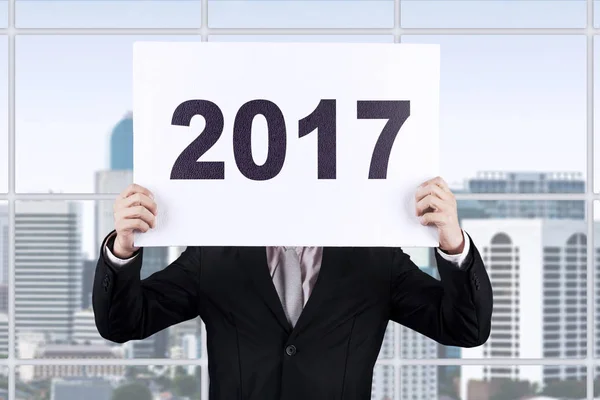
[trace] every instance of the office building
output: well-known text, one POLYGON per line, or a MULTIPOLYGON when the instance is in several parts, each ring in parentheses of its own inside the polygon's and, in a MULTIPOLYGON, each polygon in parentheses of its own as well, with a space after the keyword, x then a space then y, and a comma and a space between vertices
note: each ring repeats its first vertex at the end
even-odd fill
POLYGON ((8 338, 8 316, 5 312, 1 312, 0 315, 0 358, 8 358, 8 345, 9 347, 8 338))
POLYGON ((42 332, 49 341, 68 341, 71 337, 74 313, 81 308, 81 269, 82 265, 79 222, 81 217, 79 204, 71 202, 45 201, 22 201, 16 203, 15 228, 16 239, 15 258, 15 327, 17 336, 24 332, 42 332))
POLYGON ((392 365, 386 365, 376 364, 373 373, 371 400, 388 400, 394 399, 395 395, 394 395, 396 380, 395 367, 392 365))
POLYGON ((116 345, 101 337, 95 324, 93 309, 89 308, 88 309, 80 310, 75 313, 74 320, 73 343, 78 344, 110 345, 116 345))
MULTIPOLYGON (((416 365, 402 368, 400 372, 400 382, 401 398, 409 398, 413 400, 429 400, 437 397, 438 389, 438 370, 437 366, 431 365, 416 365)), ((429 359, 436 358, 438 353, 438 343, 409 328, 398 325, 400 332, 400 358, 405 359, 429 359)), ((438 280, 439 278, 436 267, 422 266, 430 262, 430 255, 431 249, 419 249, 420 257, 411 252, 411 259, 425 272, 438 280)))
MULTIPOLYGON (((104 344, 100 345, 72 344, 51 344, 39 346, 36 352, 36 358, 43 359, 79 359, 83 358, 94 359, 123 359, 123 354, 122 349, 104 344)), ((52 378, 78 377, 87 376, 91 377, 110 376, 124 376, 126 365, 98 365, 88 364, 86 365, 33 365, 33 375, 32 379, 37 380, 52 378)))
MULTIPOLYGON (((585 193, 585 180, 581 173, 557 172, 515 172, 483 171, 467 181, 467 193, 585 193)), ((483 201, 470 200, 458 202, 460 219, 473 218, 533 218, 556 219, 585 219, 585 204, 583 200, 489 200, 483 201)), ((462 191, 454 191, 459 194, 462 191)))
POLYGON ((133 122, 132 113, 128 112, 117 124, 112 131, 110 139, 110 170, 133 170, 133 122))
MULTIPOLYGON (((489 220, 463 220, 463 227, 471 235, 478 246, 492 283, 494 298, 494 310, 491 336, 483 346, 462 349, 463 358, 488 358, 493 357, 512 358, 586 358, 587 303, 586 290, 586 224, 584 220, 551 219, 509 219, 495 220, 492 225, 489 220)), ((461 396, 466 399, 466 390, 469 380, 486 380, 497 378, 528 380, 542 386, 552 380, 580 379, 586 376, 586 366, 538 366, 534 368, 522 368, 518 366, 478 366, 461 367, 461 396)))
POLYGON ((8 284, 8 261, 10 248, 9 247, 9 237, 8 214, 8 205, 5 203, 0 203, 0 284, 8 284))
POLYGON ((91 260, 84 260, 82 264, 82 289, 81 308, 84 309, 90 308, 92 305, 92 291, 96 268, 98 260, 96 258, 91 260))
POLYGON ((50 400, 78 400, 82 399, 89 400, 107 400, 111 398, 114 390, 113 385, 107 380, 100 378, 91 378, 81 377, 79 378, 58 378, 52 379, 50 390, 50 400))
MULTIPOLYGON (((82 365, 64 364, 60 365, 52 364, 47 364, 43 365, 23 365, 18 368, 18 378, 22 381, 26 383, 34 381, 57 378, 80 377, 123 377, 127 367, 123 365, 94 365, 90 364, 82 365)), ((28 354, 28 358, 45 359, 80 359, 82 358, 123 359, 123 352, 121 348, 104 345, 51 344, 47 344, 41 341, 34 342, 33 336, 27 344, 27 348, 33 353, 28 354)))

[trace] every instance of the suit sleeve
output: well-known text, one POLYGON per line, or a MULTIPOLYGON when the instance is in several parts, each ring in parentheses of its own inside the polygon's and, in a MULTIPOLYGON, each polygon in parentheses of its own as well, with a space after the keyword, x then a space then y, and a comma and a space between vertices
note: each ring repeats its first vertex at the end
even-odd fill
POLYGON ((200 276, 200 249, 196 247, 188 247, 179 258, 165 268, 142 280, 140 278, 143 256, 143 249, 139 250, 136 257, 127 265, 116 267, 107 258, 103 250, 107 241, 111 238, 112 232, 103 241, 95 273, 92 292, 92 302, 96 326, 101 336, 108 340, 119 343, 146 338, 172 325, 194 318, 198 315, 198 307, 200 276))
POLYGON ((473 347, 481 345, 486 342, 490 334, 493 302, 492 286, 479 253, 469 235, 466 240, 471 240, 469 252, 461 268, 444 259, 436 251, 435 256, 440 277, 439 281, 418 268, 406 253, 399 249, 395 249, 392 259, 391 278, 391 320, 408 327, 444 345, 466 347, 473 347))

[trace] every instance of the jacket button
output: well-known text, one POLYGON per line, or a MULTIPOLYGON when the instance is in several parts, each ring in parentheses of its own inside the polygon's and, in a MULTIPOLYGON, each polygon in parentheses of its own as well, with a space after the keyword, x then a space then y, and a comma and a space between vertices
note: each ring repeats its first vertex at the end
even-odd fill
POLYGON ((296 354, 297 349, 296 348, 294 345, 290 345, 285 348, 286 355, 287 354, 289 356, 294 356, 292 355, 296 354))

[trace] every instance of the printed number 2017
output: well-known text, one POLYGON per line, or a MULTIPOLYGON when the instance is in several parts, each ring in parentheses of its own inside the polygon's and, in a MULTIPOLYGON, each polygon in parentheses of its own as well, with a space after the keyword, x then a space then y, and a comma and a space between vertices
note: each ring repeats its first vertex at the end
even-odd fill
MULTIPOLYGON (((250 180, 268 180, 274 178, 281 170, 285 162, 287 136, 284 115, 276 104, 267 100, 252 100, 241 106, 236 115, 233 130, 233 147, 235 162, 240 172, 250 180), (265 118, 268 128, 268 148, 266 161, 261 165, 255 164, 251 150, 251 129, 253 120, 259 114, 265 118)), ((193 179, 224 179, 224 161, 198 161, 198 159, 218 141, 223 131, 224 119, 222 111, 215 103, 205 100, 189 100, 180 104, 173 113, 172 125, 189 126, 193 116, 202 115, 206 122, 204 131, 186 147, 176 160, 172 168, 170 178, 174 180, 193 179)), ((385 179, 392 147, 399 130, 410 115, 410 102, 405 100, 399 101, 370 101, 357 101, 357 119, 388 119, 374 147, 369 170, 369 179, 385 179)), ((336 100, 321 100, 314 112, 298 121, 300 139, 317 129, 318 132, 318 167, 318 179, 336 179, 336 100)))

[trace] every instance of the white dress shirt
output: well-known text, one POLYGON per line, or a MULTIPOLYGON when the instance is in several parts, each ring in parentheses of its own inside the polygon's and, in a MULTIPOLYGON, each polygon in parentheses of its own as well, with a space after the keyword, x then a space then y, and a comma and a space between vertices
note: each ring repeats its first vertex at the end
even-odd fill
MULTIPOLYGON (((438 253, 443 258, 448 261, 453 263, 459 267, 461 267, 466 257, 469 252, 470 246, 470 240, 468 236, 463 229, 463 236, 465 240, 465 244, 462 253, 456 254, 448 254, 442 251, 438 248, 436 249, 438 253)), ((132 261, 137 257, 137 254, 131 257, 126 259, 122 259, 115 256, 108 248, 108 246, 104 247, 105 256, 114 266, 119 267, 126 265, 132 261)), ((297 254, 302 255, 301 248, 297 248, 297 254)), ((310 280, 311 274, 303 274, 303 276, 308 276, 310 280)), ((113 235, 117 235, 114 232, 113 235)))

